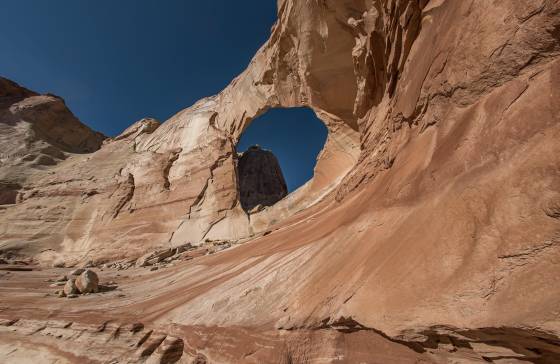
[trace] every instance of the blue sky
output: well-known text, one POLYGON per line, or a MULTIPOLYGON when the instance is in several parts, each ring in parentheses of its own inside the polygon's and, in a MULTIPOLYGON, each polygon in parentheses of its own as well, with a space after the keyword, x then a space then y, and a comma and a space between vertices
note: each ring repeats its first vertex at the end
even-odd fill
POLYGON ((243 134, 237 146, 238 151, 244 151, 252 145, 258 144, 265 149, 271 150, 279 160, 288 188, 290 192, 307 182, 313 175, 313 169, 316 163, 316 158, 324 145, 327 135, 327 130, 323 123, 316 117, 313 111, 307 108, 293 108, 289 109, 273 109, 252 122, 243 134))
MULTIPOLYGON (((50 92, 63 97, 72 111, 87 125, 110 136, 116 135, 137 120, 148 116, 163 121, 203 97, 216 94, 245 69, 255 52, 267 40, 276 17, 276 0, 217 0, 209 1, 175 0, 95 0, 18 0, 3 2, 0 29, 2 40, 2 56, 0 60, 0 75, 11 79, 30 89, 43 93, 50 92)), ((318 151, 310 150, 316 143, 294 145, 294 138, 289 144, 280 140, 285 134, 285 127, 280 123, 267 127, 266 114, 261 123, 257 122, 247 131, 252 137, 244 136, 243 142, 268 146, 279 158, 291 189, 308 179, 318 151), (300 156, 314 154, 312 166, 309 161, 294 157, 296 149, 300 156)), ((321 134, 324 128, 309 112, 295 110, 287 117, 300 126, 296 134, 304 141, 323 138, 318 144, 323 145, 324 138, 321 134)))

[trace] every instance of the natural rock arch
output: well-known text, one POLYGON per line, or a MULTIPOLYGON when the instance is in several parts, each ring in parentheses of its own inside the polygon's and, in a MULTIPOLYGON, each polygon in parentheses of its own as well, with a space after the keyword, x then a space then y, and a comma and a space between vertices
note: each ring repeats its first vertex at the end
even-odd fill
MULTIPOLYGON (((263 109, 254 117, 244 119, 244 126, 234 138, 227 136, 216 126, 219 114, 206 112, 206 108, 215 102, 214 98, 205 100, 204 104, 195 105, 196 110, 192 113, 197 116, 192 123, 202 122, 206 117, 216 139, 205 146, 212 148, 217 145, 221 149, 206 153, 220 156, 214 166, 220 171, 211 175, 224 176, 224 180, 217 184, 209 183, 190 209, 186 220, 181 222, 171 238, 173 245, 182 241, 199 242, 206 240, 239 240, 260 234, 288 217, 317 203, 334 190, 356 163, 360 152, 358 132, 349 125, 332 115, 314 108, 310 108, 327 128, 327 139, 315 166, 313 178, 300 188, 267 209, 254 212, 249 218, 240 203, 236 166, 236 146, 242 133, 256 119, 268 111, 270 107, 263 109), (220 199, 219 205, 214 209, 214 199, 220 199)), ((203 137, 210 140, 208 133, 203 137)), ((205 128, 198 129, 205 132, 205 128)))
POLYGON ((236 146, 237 154, 237 170, 241 204, 246 211, 256 212, 273 205, 291 193, 295 192, 313 179, 319 153, 325 146, 327 135, 327 129, 322 121, 318 119, 313 111, 307 108, 276 108, 269 111, 250 124, 245 130, 236 146))
POLYGON ((101 303, 87 299, 68 315, 42 311, 51 300, 39 294, 5 287, 4 301, 17 308, 7 322, 27 339, 36 330, 38 317, 80 320, 80 313, 99 314, 108 328, 123 317, 194 334, 204 326, 219 341, 214 353, 223 354, 231 344, 228 334, 247 341, 268 338, 243 357, 269 363, 283 351, 286 358, 326 358, 327 353, 365 356, 344 358, 350 362, 367 361, 380 352, 378 344, 397 345, 411 355, 409 362, 444 360, 463 355, 485 361, 488 343, 497 348, 494 358, 503 359, 504 347, 510 347, 520 360, 542 355, 558 340, 558 285, 546 284, 557 280, 559 269, 559 106, 560 45, 558 41, 559 1, 378 1, 279 1, 279 20, 268 43, 258 52, 248 69, 218 96, 204 99, 155 129, 142 127, 141 122, 91 155, 72 155, 48 175, 30 175, 16 204, 0 208, 3 244, 25 244, 26 251, 44 263, 59 258, 70 262, 137 257, 152 249, 222 239, 247 242, 225 252, 168 269, 147 285, 133 277, 125 283, 130 296, 101 303), (295 193, 265 211, 248 216, 239 203, 235 167, 235 145, 245 127, 270 107, 310 106, 330 131, 313 179, 304 193, 295 193), (353 93, 346 77, 352 76, 358 90, 355 103, 332 101, 333 85, 323 77, 327 58, 345 54, 328 74, 342 74, 341 92, 353 93), (329 43, 329 37, 355 38, 355 42, 329 43), (261 359, 266 347, 279 350, 261 359), (347 349, 370 348, 358 354, 347 349), (349 71, 349 59, 354 61, 353 75, 349 71), (434 339, 444 345, 435 348, 434 339))

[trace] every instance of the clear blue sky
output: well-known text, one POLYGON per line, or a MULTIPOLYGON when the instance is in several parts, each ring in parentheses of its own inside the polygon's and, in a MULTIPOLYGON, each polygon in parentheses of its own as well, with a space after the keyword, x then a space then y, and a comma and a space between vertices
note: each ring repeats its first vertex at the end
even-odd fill
POLYGON ((290 109, 273 109, 252 122, 243 134, 237 146, 237 151, 244 151, 252 145, 259 144, 262 148, 271 150, 278 159, 290 193, 313 177, 313 169, 316 163, 316 158, 324 145, 327 135, 327 130, 323 123, 316 117, 313 111, 307 108, 292 108, 290 109))
MULTIPOLYGON (((253 55, 268 38, 276 16, 276 0, 215 0, 211 1, 161 0, 19 0, 2 2, 0 75, 11 79, 30 89, 43 93, 50 92, 63 97, 72 111, 87 125, 110 136, 116 135, 132 123, 147 116, 163 121, 203 97, 217 93, 246 68, 253 55)), ((297 119, 284 121, 298 125, 297 137, 304 143, 296 145, 295 134, 284 143, 280 139, 287 136, 285 125, 279 122, 267 127, 267 115, 248 130, 242 141, 251 144, 258 143, 273 150, 278 156, 291 189, 309 179, 318 150, 311 150, 316 144, 323 145, 325 128, 313 119, 312 113, 298 110, 286 115, 297 119), (312 162, 297 157, 312 154, 312 162)))

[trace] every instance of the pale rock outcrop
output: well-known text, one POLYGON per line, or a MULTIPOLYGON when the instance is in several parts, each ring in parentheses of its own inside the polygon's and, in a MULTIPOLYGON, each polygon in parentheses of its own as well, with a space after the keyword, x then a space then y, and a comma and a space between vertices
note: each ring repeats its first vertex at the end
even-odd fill
POLYGON ((53 95, 40 95, 28 90, 9 80, 0 77, 0 205, 6 205, 15 204, 30 186, 25 183, 30 176, 38 172, 50 169, 73 154, 91 153, 99 149, 105 137, 84 125, 70 112, 61 98, 53 95))

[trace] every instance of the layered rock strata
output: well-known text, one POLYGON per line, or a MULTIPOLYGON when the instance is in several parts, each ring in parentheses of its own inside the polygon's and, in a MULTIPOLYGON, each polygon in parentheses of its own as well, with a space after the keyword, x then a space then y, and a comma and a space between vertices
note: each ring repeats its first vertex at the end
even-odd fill
MULTIPOLYGON (((42 266, 134 259, 150 251, 229 240, 235 248, 196 258, 155 273, 122 280, 123 297, 108 295, 102 302, 87 298, 72 309, 71 322, 88 322, 93 312, 113 321, 120 317, 158 328, 184 341, 184 359, 232 362, 303 362, 319 358, 329 362, 383 362, 516 361, 553 362, 558 359, 560 288, 553 284, 560 273, 560 121, 560 59, 560 1, 554 0, 486 1, 420 0, 279 0, 277 22, 267 43, 259 50, 246 70, 218 95, 204 99, 160 125, 142 121, 92 154, 69 150, 53 164, 37 163, 40 168, 8 169, 10 186, 0 209, 0 245, 34 257, 42 266), (330 132, 310 182, 266 210, 248 215, 240 204, 235 145, 251 121, 272 107, 309 106, 325 124, 330 132), (209 343, 209 334, 229 345, 209 343)), ((27 335, 37 325, 47 327, 57 318, 68 319, 53 299, 40 296, 40 275, 13 272, 32 293, 0 285, 2 313, 13 331, 2 335, 2 343, 16 343, 27 348, 38 340, 55 353, 61 350, 55 339, 27 335)), ((178 352, 178 340, 172 339, 158 353, 178 352)), ((27 97, 28 91, 10 86, 13 97, 27 97)), ((126 358, 130 351, 116 339, 112 343, 126 358)), ((1 115, 13 115, 4 102, 1 115)))

